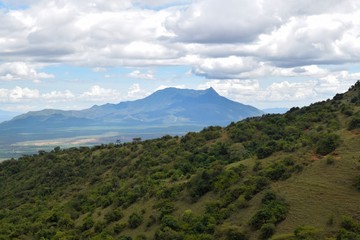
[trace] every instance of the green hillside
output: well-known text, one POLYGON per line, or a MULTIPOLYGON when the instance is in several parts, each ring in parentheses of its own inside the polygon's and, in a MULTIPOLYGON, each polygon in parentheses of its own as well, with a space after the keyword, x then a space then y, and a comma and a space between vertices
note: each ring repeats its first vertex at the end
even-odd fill
POLYGON ((284 115, 267 115, 238 122, 225 127, 208 127, 197 133, 189 133, 182 137, 166 136, 158 139, 143 141, 136 139, 133 143, 111 144, 92 147, 64 149, 56 148, 50 152, 40 152, 36 155, 22 157, 18 160, 8 160, 0 164, 0 239, 167 239, 171 240, 220 239, 360 239, 360 82, 357 82, 347 93, 337 95, 332 99, 302 108, 293 108, 284 115))

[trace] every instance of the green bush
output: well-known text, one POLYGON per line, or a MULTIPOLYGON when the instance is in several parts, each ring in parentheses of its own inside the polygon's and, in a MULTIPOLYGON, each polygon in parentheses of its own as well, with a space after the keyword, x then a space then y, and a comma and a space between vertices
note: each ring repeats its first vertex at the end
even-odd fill
POLYGON ((322 155, 326 155, 332 152, 338 147, 340 143, 340 139, 338 135, 334 134, 323 134, 319 139, 317 143, 316 153, 322 155))
POLYGON ((278 197, 275 193, 269 192, 267 193, 266 193, 262 200, 262 204, 260 208, 252 218, 251 218, 249 222, 250 226, 254 228, 255 229, 260 229, 264 224, 271 223, 276 224, 284 220, 286 217, 288 211, 288 207, 284 200, 278 197))
POLYGON ((163 227, 165 228, 159 229, 156 231, 154 239, 157 240, 183 240, 184 238, 183 234, 176 231, 168 227, 163 227))
POLYGON ((143 216, 137 213, 133 213, 129 216, 128 221, 128 226, 133 229, 134 229, 141 225, 143 221, 143 216))
POLYGON ((348 126, 348 130, 359 129, 360 127, 360 118, 355 118, 351 120, 348 126))
POLYGON ((304 225, 304 226, 297 227, 294 232, 294 234, 296 237, 296 239, 303 240, 315 240, 322 239, 322 230, 314 227, 312 226, 308 226, 304 225))
POLYGON ((266 223, 262 225, 260 229, 260 238, 263 239, 268 239, 274 234, 275 230, 275 225, 272 223, 266 223))
POLYGON ((120 220, 123 216, 123 215, 120 209, 118 208, 106 214, 104 217, 107 223, 115 222, 116 221, 120 220))

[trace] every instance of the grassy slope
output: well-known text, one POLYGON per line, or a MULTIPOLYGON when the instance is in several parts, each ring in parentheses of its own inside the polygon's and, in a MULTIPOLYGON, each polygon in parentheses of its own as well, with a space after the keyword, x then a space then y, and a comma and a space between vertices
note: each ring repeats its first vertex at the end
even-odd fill
MULTIPOLYGON (((261 200, 267 190, 271 190, 284 199, 290 208, 285 219, 277 224, 274 238, 286 235, 290 240, 296 228, 302 225, 314 226, 324 232, 322 236, 335 236, 339 229, 342 216, 346 215, 360 219, 360 193, 353 185, 354 178, 360 175, 360 145, 359 128, 349 131, 347 127, 352 119, 359 118, 359 104, 350 101, 360 95, 360 83, 340 99, 316 104, 305 109, 294 109, 285 115, 275 115, 233 124, 224 129, 210 128, 197 134, 189 134, 182 138, 165 138, 119 146, 107 145, 91 148, 74 149, 54 151, 40 155, 24 157, 18 161, 6 161, 0 165, 0 239, 38 239, 42 237, 52 239, 90 239, 121 239, 120 235, 134 237, 141 235, 153 240, 155 234, 164 228, 162 207, 170 203, 173 209, 164 215, 173 216, 179 226, 173 228, 182 234, 179 239, 213 239, 230 239, 226 229, 234 229, 252 239, 259 238, 259 231, 250 227, 249 221, 261 207, 261 200), (210 203, 219 203, 224 206, 207 215, 216 220, 213 230, 194 230, 183 221, 183 216, 191 210, 194 217, 191 224, 205 223, 198 220, 206 215, 206 206, 210 203), (326 134, 338 134, 341 140, 336 149, 328 154, 317 154, 316 149, 321 139, 319 135, 326 134), (199 197, 192 196, 198 179, 204 171, 215 171, 220 170, 207 181, 213 181, 199 197), (269 172, 276 162, 282 166, 286 158, 292 161, 279 179, 271 179, 269 172), (256 191, 251 190, 247 200, 243 199, 254 185, 253 178, 265 178, 269 184, 256 191), (133 229, 127 225, 129 217, 135 212, 143 217, 143 222, 137 227, 133 229), (267 144, 275 144, 279 149, 258 160, 260 149, 267 144), (105 216, 116 209, 121 209, 122 217, 118 220, 108 223, 105 216), (289 125, 301 131, 299 137, 289 141, 289 125), (242 150, 231 154, 231 150, 238 143, 246 148, 247 156, 241 156, 242 150), (87 230, 82 227, 88 218, 95 223, 87 230), (224 204, 229 193, 238 195, 228 203, 224 204), (242 139, 254 125, 255 129, 246 140, 242 139), (284 139, 292 144, 289 148, 282 146, 284 139), (218 217, 218 213, 225 214, 227 217, 218 217), (116 226, 122 226, 120 231, 115 231, 116 226), (253 170, 257 163, 260 170, 253 170), (243 169, 237 174, 235 169, 243 169), (345 111, 351 109, 351 115, 345 111), (244 124, 246 131, 241 130, 244 124), (239 194, 242 189, 248 190, 239 194), (281 136, 276 136, 280 130, 281 136)), ((173 236, 164 237, 157 239, 177 239, 173 236)))

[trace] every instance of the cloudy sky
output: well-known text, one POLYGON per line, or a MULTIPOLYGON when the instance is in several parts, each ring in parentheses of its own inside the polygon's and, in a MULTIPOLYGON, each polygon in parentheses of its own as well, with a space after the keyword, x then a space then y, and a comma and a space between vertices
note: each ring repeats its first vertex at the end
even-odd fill
POLYGON ((356 0, 301 0, 147 0, 0 0, 0 109, 19 112, 48 108, 69 109, 80 109, 108 102, 114 103, 141 98, 159 89, 169 86, 198 89, 212 87, 222 95, 234 100, 261 108, 303 106, 313 102, 330 98, 336 93, 345 91, 360 78, 360 1, 356 0))

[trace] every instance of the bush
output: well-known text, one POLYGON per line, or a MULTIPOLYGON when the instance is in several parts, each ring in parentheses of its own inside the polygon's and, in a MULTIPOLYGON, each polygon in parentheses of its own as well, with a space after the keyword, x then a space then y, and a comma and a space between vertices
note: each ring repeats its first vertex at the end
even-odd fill
POLYGON ((354 118, 356 119, 352 119, 349 124, 348 126, 348 130, 359 129, 360 127, 360 118, 354 118))
POLYGON ((273 148, 272 148, 268 146, 262 146, 257 150, 256 154, 258 159, 263 159, 270 156, 274 151, 273 148))
POLYGON ((128 226, 133 229, 134 229, 141 225, 143 221, 143 216, 137 213, 133 213, 129 216, 128 221, 128 226))
POLYGON ((340 139, 338 135, 334 134, 325 134, 321 136, 317 144, 316 153, 322 155, 326 155, 332 152, 338 147, 340 143, 340 139))
POLYGON ((274 234, 275 230, 275 225, 272 223, 265 223, 267 224, 263 224, 260 229, 260 238, 263 239, 268 239, 274 234))
POLYGON ((177 221, 173 216, 169 215, 165 215, 161 220, 161 225, 164 229, 164 227, 168 227, 174 230, 179 230, 179 225, 177 221))
POLYGON ((294 232, 296 239, 313 240, 315 240, 322 239, 321 234, 322 236, 322 230, 319 229, 312 226, 308 226, 304 225, 304 226, 297 227, 294 232))
POLYGON ((276 224, 284 220, 286 217, 288 211, 288 207, 287 204, 274 193, 270 192, 266 193, 262 200, 262 204, 260 208, 256 213, 250 220, 249 225, 253 227, 255 229, 261 229, 264 224, 273 223, 271 224, 276 224))
POLYGON ((116 221, 120 220, 123 216, 123 215, 120 209, 118 208, 111 212, 107 213, 104 217, 107 223, 115 222, 116 221))
POLYGON ((154 239, 157 240, 183 240, 184 237, 183 234, 179 233, 176 231, 168 227, 165 227, 156 231, 154 239))

